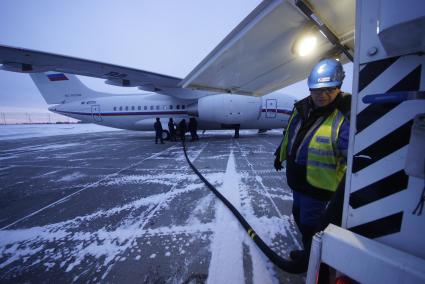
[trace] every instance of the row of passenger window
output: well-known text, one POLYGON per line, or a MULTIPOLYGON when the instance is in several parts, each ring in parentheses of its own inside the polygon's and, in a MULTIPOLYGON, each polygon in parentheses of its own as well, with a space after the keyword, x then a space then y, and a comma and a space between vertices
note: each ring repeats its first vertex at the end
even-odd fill
MULTIPOLYGON (((173 105, 165 106, 167 105, 159 106, 160 105, 152 106, 153 105, 149 106, 149 110, 173 110, 174 108, 174 106, 173 105)), ((119 107, 113 107, 113 110, 116 111, 124 111, 122 110, 128 111, 130 110, 134 111, 136 110, 136 106, 124 106, 126 107, 121 106, 119 107)), ((175 109, 179 110, 181 109, 185 109, 185 105, 177 105, 176 104, 175 109)), ((137 106, 137 110, 142 110, 142 106, 137 106)), ((143 106, 143 110, 148 110, 148 106, 143 106)))

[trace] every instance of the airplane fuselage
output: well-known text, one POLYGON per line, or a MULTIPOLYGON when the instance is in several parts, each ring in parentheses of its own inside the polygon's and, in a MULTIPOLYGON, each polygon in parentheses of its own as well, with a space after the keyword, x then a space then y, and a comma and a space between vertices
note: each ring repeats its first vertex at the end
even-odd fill
POLYGON ((116 128, 143 131, 152 131, 156 116, 160 118, 164 128, 167 129, 168 118, 173 118, 174 122, 178 123, 185 118, 187 122, 189 118, 195 116, 198 122, 198 129, 206 130, 219 129, 228 129, 233 128, 237 125, 240 129, 266 129, 281 128, 286 126, 294 101, 292 97, 276 93, 272 93, 262 97, 256 97, 226 94, 207 96, 208 102, 201 104, 203 98, 192 100, 184 100, 158 94, 136 95, 106 95, 102 97, 91 98, 59 104, 49 107, 50 111, 65 115, 83 121, 116 128))

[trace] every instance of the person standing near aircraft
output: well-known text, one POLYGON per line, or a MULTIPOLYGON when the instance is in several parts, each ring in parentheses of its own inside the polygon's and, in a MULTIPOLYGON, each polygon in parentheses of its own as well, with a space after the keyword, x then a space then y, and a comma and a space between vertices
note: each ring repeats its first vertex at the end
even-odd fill
POLYGON ((185 119, 182 119, 179 124, 179 128, 180 136, 182 141, 185 141, 186 126, 186 122, 185 119))
POLYGON ((170 118, 168 123, 168 127, 170 135, 170 141, 176 141, 176 136, 175 125, 173 119, 174 118, 170 118))
POLYGON ((155 140, 155 144, 158 144, 158 139, 160 139, 161 144, 164 144, 162 136, 163 129, 161 124, 159 116, 158 118, 157 116, 156 121, 154 124, 154 127, 156 135, 155 140))
POLYGON ((191 141, 199 140, 199 138, 197 134, 197 122, 195 118, 191 117, 189 120, 189 124, 188 126, 191 136, 191 141))
POLYGON ((340 62, 333 59, 326 59, 319 62, 312 70, 308 78, 308 84, 310 91, 310 96, 296 103, 294 108, 282 142, 276 151, 275 168, 278 171, 282 169, 282 162, 286 160, 286 172, 287 182, 293 193, 293 203, 292 214, 301 233, 304 251, 292 251, 289 256, 300 266, 302 271, 306 271, 312 238, 321 221, 328 203, 343 179, 345 174, 349 132, 349 114, 351 106, 351 95, 340 90, 345 74, 340 62))
POLYGON ((235 130, 233 138, 239 138, 239 133, 240 125, 239 124, 235 126, 235 130))

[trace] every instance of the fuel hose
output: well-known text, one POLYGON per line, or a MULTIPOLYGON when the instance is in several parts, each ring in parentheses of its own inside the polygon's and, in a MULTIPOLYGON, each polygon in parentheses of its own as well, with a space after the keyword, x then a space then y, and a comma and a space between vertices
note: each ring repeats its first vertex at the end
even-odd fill
POLYGON ((208 182, 208 181, 196 168, 189 159, 187 153, 186 145, 183 140, 182 145, 185 157, 188 163, 191 168, 195 173, 204 183, 228 208, 234 215, 246 231, 249 236, 255 243, 262 252, 268 257, 271 262, 284 271, 295 274, 301 273, 305 271, 305 268, 299 262, 295 261, 288 260, 280 256, 271 249, 261 238, 240 213, 214 186, 208 182))

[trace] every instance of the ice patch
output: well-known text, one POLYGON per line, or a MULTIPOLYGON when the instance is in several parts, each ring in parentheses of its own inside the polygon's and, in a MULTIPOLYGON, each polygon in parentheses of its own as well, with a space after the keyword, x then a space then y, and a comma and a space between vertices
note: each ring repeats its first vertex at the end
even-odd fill
POLYGON ((16 158, 20 157, 17 155, 6 155, 1 157, 0 156, 0 161, 5 160, 16 158))
POLYGON ((61 171, 62 169, 58 170, 51 171, 37 176, 32 177, 32 179, 36 179, 42 177, 48 176, 56 173, 61 171))
POLYGON ((69 182, 74 181, 86 176, 86 175, 79 172, 77 172, 67 175, 64 176, 55 182, 69 182))

